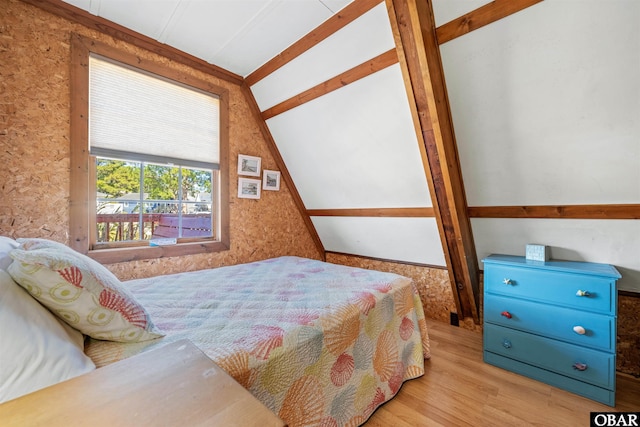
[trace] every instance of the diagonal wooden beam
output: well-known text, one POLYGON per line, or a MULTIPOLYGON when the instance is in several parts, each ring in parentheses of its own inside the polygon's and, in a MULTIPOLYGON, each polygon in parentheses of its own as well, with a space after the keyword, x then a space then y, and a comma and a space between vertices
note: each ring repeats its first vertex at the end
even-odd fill
POLYGON ((544 0, 496 0, 438 27, 436 31, 438 44, 442 44, 503 18, 544 0))
POLYGON ((278 55, 250 74, 245 78, 246 84, 250 87, 318 44, 346 26, 385 0, 353 0, 352 2, 312 31, 297 41, 278 55))
POLYGON ((364 63, 350 69, 291 98, 263 111, 262 116, 265 121, 275 116, 334 91, 392 65, 398 62, 397 54, 395 49, 392 49, 364 63))
POLYGON ((474 242, 467 210, 467 205, 442 66, 431 5, 425 0, 386 0, 391 22, 399 52, 398 56, 404 73, 407 90, 416 123, 418 140, 425 146, 427 162, 425 166, 429 179, 433 206, 441 237, 453 293, 460 316, 473 318, 479 324, 479 272, 474 242))

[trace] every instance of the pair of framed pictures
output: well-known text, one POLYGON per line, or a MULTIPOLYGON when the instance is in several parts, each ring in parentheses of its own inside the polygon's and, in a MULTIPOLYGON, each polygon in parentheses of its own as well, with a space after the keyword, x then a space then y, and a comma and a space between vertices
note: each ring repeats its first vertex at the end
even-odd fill
MULTIPOLYGON (((261 189, 273 191, 278 191, 280 187, 280 171, 264 170, 262 176, 262 181, 256 179, 239 177, 238 182, 238 197, 242 198, 259 199, 261 194, 261 189)), ((238 175, 261 177, 261 158, 259 157, 244 155, 238 155, 238 175)))

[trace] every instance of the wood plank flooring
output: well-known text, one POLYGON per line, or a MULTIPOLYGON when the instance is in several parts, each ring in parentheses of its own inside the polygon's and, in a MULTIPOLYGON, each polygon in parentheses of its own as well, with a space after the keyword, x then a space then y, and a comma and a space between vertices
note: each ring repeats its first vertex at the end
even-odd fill
POLYGON ((616 408, 613 408, 539 382, 484 363, 482 359, 482 334, 438 322, 430 321, 429 326, 432 357, 426 364, 426 374, 422 377, 404 383, 397 396, 379 408, 363 426, 368 427, 466 426, 575 426, 580 427, 589 426, 589 416, 591 411, 640 411, 640 380, 623 374, 617 374, 616 408))

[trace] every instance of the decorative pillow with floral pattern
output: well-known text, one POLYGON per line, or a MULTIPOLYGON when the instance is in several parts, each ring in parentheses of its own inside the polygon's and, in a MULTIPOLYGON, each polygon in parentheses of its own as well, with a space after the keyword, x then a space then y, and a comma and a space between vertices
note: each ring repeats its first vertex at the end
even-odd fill
POLYGON ((18 239, 20 247, 9 252, 14 261, 7 269, 15 281, 55 314, 73 327, 85 334, 97 339, 124 342, 136 342, 158 338, 165 335, 156 328, 147 312, 116 277, 102 265, 62 244, 42 239, 18 239))

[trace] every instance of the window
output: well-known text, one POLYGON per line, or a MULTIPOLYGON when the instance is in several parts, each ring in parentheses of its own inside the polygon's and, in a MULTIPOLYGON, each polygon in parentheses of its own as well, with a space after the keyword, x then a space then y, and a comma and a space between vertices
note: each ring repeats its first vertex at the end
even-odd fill
POLYGON ((227 90, 184 75, 167 67, 147 61, 75 34, 72 39, 72 90, 71 151, 72 173, 70 229, 72 247, 103 262, 113 262, 223 250, 228 248, 227 166, 225 161, 228 141, 227 128, 227 90))
POLYGON ((95 157, 96 179, 96 236, 94 245, 98 247, 116 247, 131 244, 135 242, 152 240, 154 244, 167 243, 168 239, 194 237, 215 237, 216 229, 214 222, 219 216, 217 206, 211 202, 215 199, 217 171, 209 169, 195 169, 173 164, 169 165, 135 162, 123 155, 122 159, 95 157))

